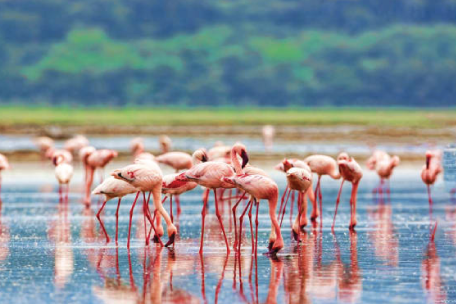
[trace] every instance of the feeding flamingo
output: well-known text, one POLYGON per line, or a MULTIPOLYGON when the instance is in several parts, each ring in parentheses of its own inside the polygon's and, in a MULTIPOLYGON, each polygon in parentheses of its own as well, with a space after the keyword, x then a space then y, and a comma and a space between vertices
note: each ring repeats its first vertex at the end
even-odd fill
POLYGON ((135 158, 139 156, 138 155, 144 152, 145 150, 144 142, 142 138, 141 137, 137 137, 133 139, 132 139, 130 144, 130 148, 132 153, 135 158))
POLYGON ((322 196, 320 180, 323 175, 328 175, 334 179, 340 179, 340 174, 338 171, 338 166, 336 162, 332 157, 324 155, 311 155, 304 159, 304 162, 310 167, 311 171, 318 175, 318 179, 317 184, 315 190, 315 195, 319 201, 320 213, 320 227, 322 227, 323 218, 322 213, 322 196))
POLYGON ((81 135, 76 135, 76 136, 72 138, 67 140, 64 145, 64 149, 74 154, 78 153, 82 148, 87 146, 89 145, 89 141, 88 140, 85 136, 81 135))
POLYGON ((55 168, 55 175, 59 183, 59 195, 60 201, 68 203, 69 183, 73 175, 73 169, 72 165, 68 164, 65 160, 64 155, 58 154, 53 157, 53 163, 56 167, 55 168))
MULTIPOLYGON (((429 203, 429 209, 430 219, 432 222, 432 209, 433 203, 431 195, 431 191, 430 186, 434 184, 439 174, 443 169, 441 165, 441 155, 440 151, 426 151, 426 164, 422 167, 421 174, 421 178, 427 186, 428 195, 429 203)), ((434 239, 437 226, 437 222, 431 234, 431 239, 434 239)))
MULTIPOLYGON (((376 150, 371 157, 367 160, 366 164, 368 169, 376 171, 380 178, 380 183, 378 187, 373 192, 380 192, 380 195, 383 191, 383 187, 386 179, 389 183, 389 178, 391 177, 394 168, 399 165, 400 161, 400 157, 396 156, 391 157, 386 151, 376 150)), ((390 189, 388 184, 387 189, 388 196, 390 193, 390 189)))
POLYGON ((35 143, 38 147, 40 151, 41 159, 42 160, 44 160, 46 157, 46 151, 50 148, 54 147, 54 141, 52 138, 44 136, 40 137, 36 137, 34 141, 35 143))
MULTIPOLYGON (((253 197, 253 201, 250 200, 241 216, 240 222, 241 224, 240 229, 239 240, 241 240, 242 226, 242 218, 254 200, 257 208, 256 211, 256 218, 255 222, 257 226, 256 231, 258 230, 258 216, 259 202, 262 198, 268 200, 269 204, 269 213, 272 225, 272 227, 269 239, 271 251, 270 252, 274 253, 279 251, 283 246, 283 239, 281 233, 279 224, 276 215, 276 209, 278 198, 278 186, 272 179, 266 176, 256 174, 252 175, 244 174, 243 169, 248 161, 248 156, 245 147, 241 144, 236 144, 233 148, 231 154, 232 160, 235 170, 235 174, 223 177, 223 181, 239 188, 253 197), (241 165, 236 155, 240 155, 243 160, 243 164, 241 165)), ((256 235, 255 254, 257 251, 258 233, 256 235)), ((241 242, 239 241, 239 252, 240 250, 241 242)))
POLYGON ((103 178, 103 172, 102 174, 104 168, 113 158, 117 157, 118 153, 114 150, 103 149, 101 150, 96 150, 90 153, 86 153, 83 159, 83 163, 86 167, 86 176, 87 174, 86 183, 86 190, 85 197, 84 201, 86 205, 89 205, 91 200, 90 197, 91 192, 91 188, 93 181, 94 172, 98 167, 101 171, 101 178, 103 178))
POLYGON ((170 152, 172 146, 172 142, 170 138, 169 137, 165 135, 161 135, 159 138, 159 142, 160 146, 161 149, 163 154, 170 152))
MULTIPOLYGON (((111 175, 118 179, 122 179, 138 189, 139 190, 134 201, 130 211, 129 231, 128 234, 127 248, 129 248, 130 243, 131 227, 134 208, 140 192, 143 192, 143 210, 144 216, 146 216, 151 224, 156 234, 157 241, 162 244, 158 234, 163 234, 163 232, 156 229, 150 214, 148 206, 148 201, 146 198, 145 192, 150 192, 149 197, 152 194, 153 201, 155 209, 163 216, 166 222, 169 241, 165 246, 168 246, 174 243, 174 239, 177 231, 168 214, 162 205, 161 199, 162 177, 162 173, 152 166, 144 162, 129 165, 121 169, 115 170, 111 175)), ((148 239, 146 239, 146 244, 148 244, 148 239)))
POLYGON ((357 223, 356 218, 356 205, 357 195, 359 183, 363 175, 361 168, 354 158, 344 152, 339 154, 337 161, 342 179, 336 202, 335 212, 332 227, 332 231, 334 231, 335 222, 341 194, 343 185, 345 181, 352 182, 352 190, 350 202, 351 217, 349 227, 350 230, 353 230, 357 223))
POLYGON ((116 224, 115 241, 117 246, 118 240, 118 218, 121 201, 123 197, 129 194, 136 193, 138 192, 138 189, 127 182, 123 180, 117 179, 111 176, 106 179, 99 185, 93 190, 92 194, 97 195, 104 195, 105 199, 103 203, 96 216, 105 235, 107 244, 110 240, 109 237, 102 221, 100 215, 105 206, 108 201, 114 198, 118 198, 118 202, 116 212, 115 214, 116 218, 116 224))
MULTIPOLYGON (((300 165, 302 167, 294 167, 286 158, 282 163, 287 179, 287 189, 289 189, 289 192, 294 191, 298 191, 298 209, 299 211, 295 221, 292 226, 293 237, 297 242, 299 239, 299 234, 301 229, 307 225, 307 200, 305 196, 308 190, 312 188, 312 174, 311 170, 305 163, 300 165)), ((282 219, 285 213, 287 201, 282 207, 283 199, 288 191, 285 191, 282 198, 282 202, 279 211, 279 216, 283 206, 282 219)), ((290 194, 288 193, 287 202, 290 194)))

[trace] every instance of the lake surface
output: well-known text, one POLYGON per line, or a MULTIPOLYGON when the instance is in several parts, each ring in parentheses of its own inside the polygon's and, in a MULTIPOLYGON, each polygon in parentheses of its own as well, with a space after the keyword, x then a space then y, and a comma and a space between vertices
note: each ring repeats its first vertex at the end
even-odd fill
MULTIPOLYGON (((13 164, 13 170, 5 173, 2 194, 3 205, 0 228, 0 303, 7 303, 278 303, 423 303, 430 302, 447 303, 456 302, 456 201, 452 200, 449 190, 453 187, 440 180, 433 189, 434 208, 433 217, 438 220, 438 229, 434 243, 429 240, 429 208, 426 190, 419 177, 419 168, 398 167, 392 178, 390 200, 386 195, 382 199, 372 193, 379 180, 372 172, 365 172, 358 194, 358 223, 355 234, 348 231, 350 185, 346 185, 342 197, 334 236, 330 230, 339 181, 322 178, 323 198, 323 230, 306 227, 299 245, 291 240, 289 215, 287 210, 282 228, 285 246, 276 257, 266 256, 270 225, 267 202, 261 201, 259 215, 259 245, 257 258, 251 255, 250 231, 247 216, 244 222, 242 256, 226 255, 220 229, 215 214, 212 194, 206 224, 205 251, 202 257, 198 254, 201 222, 201 192, 200 188, 181 197, 182 214, 175 218, 180 234, 174 250, 160 247, 152 243, 148 248, 144 246, 143 216, 137 207, 134 218, 132 246, 129 252, 126 247, 129 212, 133 196, 124 198, 119 221, 119 247, 114 246, 113 240, 107 246, 95 215, 100 202, 93 196, 91 209, 85 209, 81 203, 82 196, 80 167, 73 179, 68 208, 59 203, 57 187, 51 166, 36 164, 13 164)), ((116 200, 111 200, 102 216, 110 236, 114 239, 116 200)), ((224 208, 224 221, 230 243, 233 239, 233 227, 229 221, 227 201, 224 208)), ((285 177, 279 172, 270 171, 282 190, 285 188, 285 177)))

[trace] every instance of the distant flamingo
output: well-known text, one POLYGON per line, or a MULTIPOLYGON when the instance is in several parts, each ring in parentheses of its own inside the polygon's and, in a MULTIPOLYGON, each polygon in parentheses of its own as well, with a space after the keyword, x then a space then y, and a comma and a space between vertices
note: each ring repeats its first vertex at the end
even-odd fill
POLYGON ((76 135, 76 136, 72 138, 67 140, 64 145, 64 149, 68 151, 73 154, 79 153, 79 152, 82 148, 87 146, 89 145, 89 141, 88 140, 85 136, 81 135, 76 135))
POLYGON ((111 176, 104 180, 102 184, 98 185, 93 191, 92 194, 97 195, 104 195, 105 199, 103 203, 96 216, 104 233, 106 238, 106 241, 108 244, 110 240, 100 216, 101 213, 104 208, 106 203, 110 200, 114 198, 118 198, 118 202, 115 217, 116 215, 116 230, 115 241, 117 246, 118 240, 118 219, 120 206, 122 197, 126 195, 138 192, 138 189, 127 182, 123 180, 117 179, 111 176))
POLYGON ((192 166, 192 156, 187 153, 183 152, 179 152, 175 151, 177 152, 169 152, 155 157, 155 161, 169 166, 175 169, 177 174, 180 170, 190 169, 192 166))
MULTIPOLYGON (((386 151, 376 150, 371 157, 367 160, 366 164, 368 169, 376 171, 380 178, 380 183, 378 187, 374 189, 374 193, 378 192, 382 194, 385 181, 386 179, 388 182, 393 172, 394 167, 398 166, 400 162, 400 157, 396 156, 391 157, 386 151)), ((390 192, 389 185, 388 183, 386 191, 389 196, 390 192)))
MULTIPOLYGON (((121 169, 115 170, 112 174, 115 178, 124 180, 139 190, 134 201, 130 211, 130 217, 128 238, 127 247, 129 248, 130 243, 131 227, 134 208, 141 190, 143 194, 143 213, 148 219, 156 233, 157 241, 162 243, 157 234, 161 234, 164 232, 155 230, 155 226, 149 212, 148 203, 148 199, 147 202, 145 192, 149 191, 152 196, 155 209, 163 216, 166 222, 169 240, 165 246, 168 246, 174 243, 174 240, 177 230, 165 209, 163 208, 161 199, 162 179, 161 171, 156 170, 154 167, 143 163, 135 164, 129 165, 121 169)), ((146 239, 146 244, 148 244, 148 239, 146 239)))
MULTIPOLYGON (((219 188, 235 188, 233 183, 224 181, 222 177, 229 177, 235 175, 233 168, 229 165, 227 163, 214 161, 209 161, 197 165, 179 175, 177 179, 181 181, 194 181, 202 186, 213 190, 215 198, 215 207, 216 213, 224 238, 227 251, 229 253, 230 251, 223 224, 221 215, 219 211, 219 207, 216 189, 219 188)), ((204 200, 202 212, 201 240, 199 253, 203 254, 204 227, 207 205, 207 200, 204 200)))
MULTIPOLYGON (((293 236, 296 241, 298 241, 301 228, 307 226, 307 201, 304 197, 308 190, 308 189, 312 189, 312 174, 311 170, 306 164, 301 167, 295 167, 285 158, 282 163, 287 178, 287 188, 290 192, 293 191, 298 191, 298 209, 299 211, 295 221, 292 227, 293 236)), ((280 213, 283 206, 282 218, 285 213, 286 206, 287 202, 282 206, 283 200, 288 191, 285 191, 282 198, 282 202, 278 212, 280 217, 280 213)), ((288 192, 287 201, 290 194, 288 192)))
POLYGON ((159 138, 160 149, 161 148, 163 154, 171 151, 172 143, 171 139, 167 136, 166 135, 161 135, 159 138))
POLYGON ((54 147, 54 140, 49 137, 43 136, 41 137, 37 137, 34 141, 38 148, 39 148, 41 156, 41 158, 43 161, 46 157, 46 152, 49 148, 54 147))
POLYGON ((68 151, 63 149, 56 149, 52 147, 50 147, 46 152, 45 156, 47 159, 52 160, 55 156, 60 155, 63 157, 63 161, 67 163, 72 163, 73 159, 73 155, 68 151))
MULTIPOLYGON (((275 253, 283 248, 283 240, 280 229, 279 223, 276 216, 276 210, 278 198, 278 186, 271 178, 261 175, 248 175, 243 172, 243 167, 248 161, 248 156, 245 147, 241 144, 236 144, 232 150, 231 155, 236 174, 229 176, 224 176, 223 181, 239 188, 252 196, 257 206, 256 217, 255 222, 257 226, 256 231, 258 231, 258 215, 259 201, 262 199, 267 199, 269 203, 269 213, 272 225, 271 233, 269 239, 271 246, 270 253, 275 253), (241 165, 236 155, 239 153, 243 160, 243 164, 241 165)), ((242 223, 242 218, 250 206, 253 202, 250 200, 240 218, 240 223, 242 223)), ((255 254, 257 252, 258 233, 256 234, 255 254)), ((242 226, 240 226, 239 240, 241 240, 242 226)), ((239 241, 239 247, 238 251, 240 252, 241 242, 239 241)))
POLYGON ((311 155, 304 159, 304 162, 308 164, 312 171, 318 175, 318 179, 317 184, 315 190, 315 196, 319 199, 320 215, 320 227, 322 227, 323 218, 322 213, 322 197, 321 186, 320 182, 322 175, 328 175, 334 179, 339 179, 340 175, 336 161, 332 157, 324 155, 311 155))
POLYGON ((337 161, 339 167, 339 171, 342 177, 341 185, 338 194, 336 202, 336 206, 334 216, 332 227, 333 233, 341 194, 343 185, 345 181, 352 182, 352 190, 350 202, 351 218, 349 226, 349 230, 353 230, 357 223, 356 218, 356 206, 357 194, 359 183, 363 175, 361 168, 354 158, 344 152, 339 154, 337 161))
MULTIPOLYGON (((0 195, 1 193, 2 179, 1 175, 1 171, 4 170, 9 169, 10 167, 9 163, 6 157, 2 154, 0 154, 0 195)), ((1 211, 1 196, 0 198, 0 213, 1 211)))
POLYGON ((87 173, 86 188, 86 192, 84 202, 87 205, 89 205, 91 200, 90 198, 91 188, 93 181, 94 172, 98 167, 101 171, 100 175, 103 179, 103 174, 102 172, 104 168, 113 158, 117 157, 118 153, 114 150, 103 149, 101 150, 96 150, 91 153, 87 153, 84 157, 83 162, 86 167, 87 173))
POLYGON ((219 159, 225 159, 229 161, 230 159, 230 155, 231 149, 232 147, 224 145, 222 142, 216 142, 216 143, 213 148, 209 149, 208 154, 207 152, 210 161, 213 161, 219 159))
POLYGON ((134 157, 136 158, 137 156, 145 151, 144 142, 142 138, 141 137, 137 137, 133 139, 132 138, 130 145, 131 151, 134 157))
POLYGON ((66 163, 64 157, 60 154, 58 154, 53 157, 53 163, 56 167, 55 168, 55 175, 59 183, 59 197, 61 202, 69 203, 68 202, 69 183, 73 175, 73 168, 71 164, 66 163))
MULTIPOLYGON (((319 210, 317 205, 317 201, 312 187, 309 187, 303 198, 303 199, 307 200, 307 195, 312 203, 312 212, 310 217, 312 222, 315 222, 319 215, 319 210)), ((310 170, 310 167, 303 161, 296 159, 287 159, 287 162, 291 164, 292 167, 301 168, 310 170)), ((284 164, 283 161, 282 161, 273 168, 275 169, 284 172, 285 172, 284 164)), ((282 195, 281 206, 284 202, 284 196, 288 191, 289 190, 288 185, 287 187, 283 196, 282 195)), ((293 210, 293 195, 291 203, 292 208, 293 210)), ((281 209, 280 207, 279 211, 279 213, 281 209)), ((290 216, 292 213, 291 211, 290 216)))
MULTIPOLYGON (((441 165, 441 155, 440 151, 426 151, 426 164, 422 167, 421 174, 421 178, 427 186, 428 195, 429 203, 429 209, 430 219, 432 222, 432 210, 433 202, 431 196, 431 190, 430 186, 434 184, 439 174, 443 169, 441 165)), ((437 222, 431 234, 431 239, 434 239, 437 226, 437 222)))
POLYGON ((266 152, 270 152, 272 149, 273 144, 273 140, 275 133, 275 128, 271 125, 264 125, 262 129, 263 140, 265 147, 266 152))

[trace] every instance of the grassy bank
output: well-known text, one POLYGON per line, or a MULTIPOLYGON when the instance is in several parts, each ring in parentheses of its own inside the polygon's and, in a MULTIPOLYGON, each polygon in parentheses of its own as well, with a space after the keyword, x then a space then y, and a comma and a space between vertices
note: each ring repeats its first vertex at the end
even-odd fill
POLYGON ((269 109, 203 109, 123 108, 110 109, 100 108, 81 108, 77 109, 67 108, 25 107, 9 107, 0 107, 0 126, 6 126, 35 125, 40 126, 52 124, 57 125, 73 125, 77 126, 86 125, 102 126, 153 125, 162 125, 166 126, 179 125, 261 125, 265 124, 282 125, 323 125, 327 126, 342 125, 354 125, 388 127, 410 127, 433 128, 456 126, 456 109, 439 110, 383 109, 269 109))

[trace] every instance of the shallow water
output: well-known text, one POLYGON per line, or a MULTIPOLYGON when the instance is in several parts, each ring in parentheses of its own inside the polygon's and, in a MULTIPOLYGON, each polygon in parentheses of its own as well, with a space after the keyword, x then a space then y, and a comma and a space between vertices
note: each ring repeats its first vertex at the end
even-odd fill
MULTIPOLYGON (((202 259, 198 253, 201 222, 201 189, 181 196, 182 215, 175 219, 179 226, 180 236, 173 251, 153 244, 145 248, 143 218, 138 207, 133 221, 132 248, 128 252, 126 248, 129 211, 133 197, 127 197, 122 201, 119 223, 119 248, 115 247, 113 241, 106 245, 94 213, 100 203, 95 196, 92 200, 92 209, 84 209, 81 203, 80 173, 75 176, 68 208, 58 202, 57 187, 50 167, 35 165, 28 172, 20 165, 4 176, 3 201, 0 229, 0 303, 42 302, 81 303, 131 303, 135 302, 148 303, 313 303, 355 302, 374 303, 397 302, 411 303, 438 302, 456 302, 456 205, 447 191, 453 185, 445 185, 442 180, 433 187, 434 211, 433 216, 439 220, 435 243, 429 240, 429 215, 426 189, 420 180, 418 168, 398 168, 392 177, 390 203, 386 194, 381 199, 371 193, 378 181, 374 174, 366 172, 361 184, 358 197, 358 224, 354 234, 348 232, 350 186, 346 185, 343 193, 334 237, 330 229, 339 183, 323 177, 323 231, 307 227, 300 245, 291 241, 289 213, 285 215, 282 231, 286 247, 275 257, 266 256, 269 231, 268 207, 266 202, 261 202, 259 218, 259 246, 257 260, 251 256, 250 228, 245 217, 242 254, 237 264, 234 252, 227 256, 211 198, 206 224, 205 250, 202 259)), ((109 201, 102 217, 110 236, 114 239, 116 201, 109 201)), ((233 228, 228 219, 228 207, 225 201, 224 223, 231 243, 233 228)), ((283 192, 286 179, 280 172, 271 172, 283 192)))

